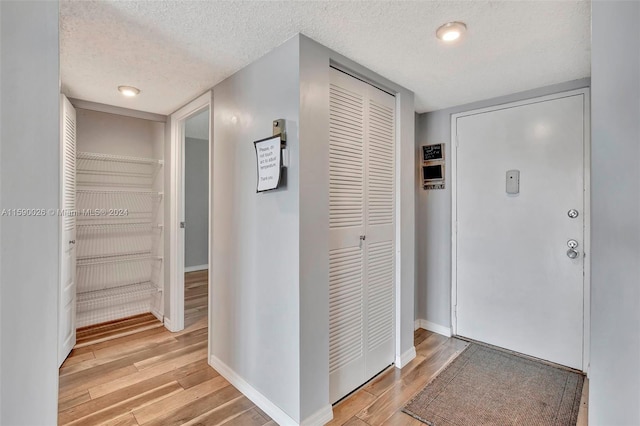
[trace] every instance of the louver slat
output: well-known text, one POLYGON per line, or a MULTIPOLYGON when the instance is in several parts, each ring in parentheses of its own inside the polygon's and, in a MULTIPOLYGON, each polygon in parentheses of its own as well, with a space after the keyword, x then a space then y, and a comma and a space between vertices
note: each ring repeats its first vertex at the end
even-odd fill
POLYGON ((368 300, 368 313, 367 317, 368 327, 368 350, 372 350, 381 343, 393 337, 394 323, 393 301, 394 297, 394 253, 392 240, 370 244, 368 248, 367 280, 368 284, 367 294, 368 300))
POLYGON ((64 111, 64 117, 65 125, 63 128, 64 141, 63 146, 63 195, 62 207, 66 213, 63 220, 64 231, 70 231, 74 228, 76 219, 74 215, 69 213, 75 211, 76 207, 76 130, 75 119, 69 111, 64 111))
POLYGON ((329 256, 330 262, 329 287, 330 309, 330 372, 337 370, 362 355, 363 347, 363 311, 362 306, 363 300, 362 277, 362 253, 357 246, 352 248, 331 250, 329 256))
POLYGON ((394 202, 394 177, 395 173, 394 148, 394 110, 371 99, 369 103, 369 127, 367 173, 368 183, 367 187, 368 225, 389 225, 393 224, 394 202))
POLYGON ((336 228, 362 225, 364 210, 364 169, 363 149, 364 145, 364 121, 363 117, 364 105, 363 96, 332 84, 330 88, 330 98, 329 165, 330 171, 329 194, 330 201, 329 220, 329 228, 336 228))

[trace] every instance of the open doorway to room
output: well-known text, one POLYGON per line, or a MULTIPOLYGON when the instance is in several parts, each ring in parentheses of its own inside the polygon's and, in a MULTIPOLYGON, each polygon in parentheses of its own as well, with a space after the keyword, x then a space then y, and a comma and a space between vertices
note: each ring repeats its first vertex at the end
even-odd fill
POLYGON ((211 93, 207 92, 170 115, 170 150, 171 154, 170 179, 170 192, 171 196, 168 226, 170 254, 169 303, 169 313, 165 320, 166 328, 174 332, 183 330, 187 326, 202 322, 206 325, 208 308, 209 266, 211 239, 210 231, 211 215, 211 125, 211 93))
POLYGON ((208 203, 209 183, 209 108, 190 117, 185 121, 184 144, 184 166, 183 170, 184 192, 183 196, 184 212, 184 326, 188 327, 202 318, 206 318, 208 309, 208 259, 209 209, 208 203))

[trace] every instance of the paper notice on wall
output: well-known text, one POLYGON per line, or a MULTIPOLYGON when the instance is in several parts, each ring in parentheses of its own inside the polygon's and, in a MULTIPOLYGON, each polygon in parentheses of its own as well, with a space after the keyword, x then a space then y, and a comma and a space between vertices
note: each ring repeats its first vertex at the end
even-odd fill
POLYGON ((254 142, 256 152, 258 177, 257 188, 257 192, 267 191, 277 188, 280 182, 281 162, 281 138, 280 135, 254 142))

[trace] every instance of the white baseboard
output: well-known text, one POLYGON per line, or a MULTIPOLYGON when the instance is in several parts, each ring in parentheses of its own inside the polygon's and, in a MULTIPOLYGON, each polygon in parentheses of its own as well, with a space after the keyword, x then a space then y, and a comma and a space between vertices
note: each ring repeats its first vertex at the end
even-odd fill
POLYGON ((165 328, 172 332, 178 331, 173 329, 171 321, 169 318, 165 317, 164 320, 164 324, 165 328))
POLYGON ((185 273, 203 270, 207 270, 209 268, 207 263, 203 265, 199 265, 186 267, 185 265, 184 270, 185 273))
POLYGON ((223 362, 211 354, 209 363, 213 368, 257 406, 273 419, 278 425, 285 426, 298 426, 298 423, 261 393, 241 377, 223 362))
POLYGON ((414 324, 414 331, 420 329, 418 328, 422 328, 421 325, 421 320, 419 319, 415 319, 414 324))
POLYGON ((333 419, 333 414, 332 405, 328 404, 310 416, 303 420, 300 424, 302 426, 322 426, 329 422, 333 419))
POLYGON ((426 330, 431 331, 435 333, 440 334, 447 337, 451 337, 452 333, 451 328, 422 319, 415 319, 415 329, 422 328, 426 330))
POLYGON ((162 315, 159 311, 153 310, 151 312, 160 322, 164 324, 164 318, 163 313, 162 315))
POLYGON ((398 368, 402 368, 405 366, 412 360, 416 357, 416 353, 415 346, 412 346, 409 350, 405 351, 402 355, 398 356, 396 356, 395 362, 395 366, 398 368))

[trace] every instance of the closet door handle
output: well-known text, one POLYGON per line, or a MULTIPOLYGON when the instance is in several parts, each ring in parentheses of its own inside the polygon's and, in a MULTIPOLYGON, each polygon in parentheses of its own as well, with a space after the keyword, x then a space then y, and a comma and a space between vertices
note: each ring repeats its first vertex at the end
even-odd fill
POLYGON ((75 240, 71 240, 70 239, 69 244, 71 244, 75 245, 76 241, 75 240))
POLYGON ((366 237, 365 235, 360 235, 359 238, 359 248, 362 249, 363 243, 365 241, 366 237))

